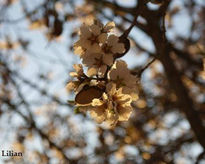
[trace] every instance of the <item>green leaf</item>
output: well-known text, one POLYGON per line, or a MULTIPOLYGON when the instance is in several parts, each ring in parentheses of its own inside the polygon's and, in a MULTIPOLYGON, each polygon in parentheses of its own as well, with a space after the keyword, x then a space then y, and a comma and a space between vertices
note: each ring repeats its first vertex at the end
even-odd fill
POLYGON ((80 113, 80 107, 76 107, 74 110, 75 115, 76 114, 80 113))
POLYGON ((75 105, 75 101, 73 100, 67 100, 67 103, 71 105, 75 105))

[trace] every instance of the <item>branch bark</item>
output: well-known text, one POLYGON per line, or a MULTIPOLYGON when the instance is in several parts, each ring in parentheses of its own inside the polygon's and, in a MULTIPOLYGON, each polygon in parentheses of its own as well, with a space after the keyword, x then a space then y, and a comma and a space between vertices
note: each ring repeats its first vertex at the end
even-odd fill
POLYGON ((175 66, 173 61, 170 56, 171 51, 170 47, 166 38, 165 31, 160 26, 160 24, 152 23, 151 21, 151 25, 155 27, 151 29, 156 29, 151 34, 153 41, 155 45, 158 56, 158 58, 161 62, 163 64, 166 75, 171 88, 173 89, 177 97, 179 105, 179 107, 183 113, 185 113, 187 119, 198 141, 205 150, 205 128, 199 114, 198 113, 194 105, 193 101, 190 97, 187 89, 184 85, 182 81, 180 73, 178 71, 175 66))

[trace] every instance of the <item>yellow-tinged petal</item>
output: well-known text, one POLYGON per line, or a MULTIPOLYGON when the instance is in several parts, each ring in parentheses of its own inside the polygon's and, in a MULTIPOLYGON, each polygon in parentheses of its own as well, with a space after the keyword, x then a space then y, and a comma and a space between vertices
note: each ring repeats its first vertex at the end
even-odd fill
POLYGON ((88 69, 87 74, 89 77, 93 76, 97 74, 97 69, 94 67, 92 67, 88 69))
POLYGON ((93 34, 97 36, 100 35, 101 31, 100 27, 94 24, 90 26, 90 28, 93 34))
POLYGON ((106 65, 111 66, 113 63, 114 59, 112 54, 104 54, 103 57, 103 61, 106 65))
POLYGON ((99 106, 103 105, 103 101, 99 99, 93 99, 91 105, 95 107, 95 106, 99 106))
POLYGON ((132 112, 132 107, 126 107, 128 108, 123 108, 118 110, 119 112, 119 121, 127 121, 129 118, 132 112))
POLYGON ((70 76, 74 77, 78 77, 78 74, 75 72, 70 72, 70 74, 69 72, 70 76))
POLYGON ((105 25, 104 30, 105 32, 109 32, 115 27, 115 23, 112 21, 113 22, 109 22, 105 25))
POLYGON ((108 38, 107 43, 109 46, 115 46, 116 43, 117 45, 119 38, 118 37, 114 35, 110 35, 108 38))
POLYGON ((112 47, 112 52, 115 53, 123 53, 125 51, 124 44, 122 43, 118 43, 112 47))
POLYGON ((107 39, 107 34, 105 33, 103 33, 98 36, 98 41, 101 43, 105 43, 107 39))

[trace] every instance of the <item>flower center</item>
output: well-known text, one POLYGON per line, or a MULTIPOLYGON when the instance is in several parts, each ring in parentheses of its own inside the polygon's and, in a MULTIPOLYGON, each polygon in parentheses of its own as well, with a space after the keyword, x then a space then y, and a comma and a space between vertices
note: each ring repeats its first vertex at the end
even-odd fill
POLYGON ((91 42, 92 46, 94 43, 98 43, 98 36, 97 36, 93 34, 92 34, 90 38, 87 39, 91 42))
POLYGON ((102 51, 105 53, 110 53, 111 51, 112 46, 109 46, 106 44, 102 47, 102 51))
POLYGON ((115 81, 114 79, 114 81, 118 87, 125 86, 126 86, 126 85, 123 78, 120 78, 118 75, 115 81))
POLYGON ((95 62, 94 65, 96 65, 98 67, 102 66, 104 64, 102 58, 103 57, 99 58, 101 59, 95 58, 95 62))

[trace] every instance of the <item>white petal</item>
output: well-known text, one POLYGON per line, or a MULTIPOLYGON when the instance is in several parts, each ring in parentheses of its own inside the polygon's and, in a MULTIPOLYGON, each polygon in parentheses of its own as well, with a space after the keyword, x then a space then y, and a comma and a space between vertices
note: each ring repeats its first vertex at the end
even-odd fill
POLYGON ((90 26, 90 28, 93 34, 97 36, 98 35, 100 35, 101 31, 101 29, 99 28, 100 27, 94 24, 90 26))
POLYGON ((73 77, 78 77, 78 74, 75 72, 70 72, 69 75, 73 77))
POLYGON ((119 38, 118 37, 114 35, 110 35, 108 38, 107 43, 109 46, 113 46, 118 42, 119 38))
POLYGON ((92 46, 90 41, 89 40, 85 40, 82 45, 82 47, 88 49, 88 50, 91 49, 91 45, 92 46))
POLYGON ((84 52, 85 51, 81 48, 83 47, 78 46, 74 46, 74 54, 80 55, 81 56, 84 52))
POLYGON ((95 108, 91 110, 90 109, 90 114, 93 119, 98 123, 102 123, 105 119, 105 113, 103 108, 97 108, 99 107, 95 108))
POLYGON ((95 20, 94 23, 96 25, 100 28, 103 28, 103 24, 98 20, 95 20))
POLYGON ((113 53, 123 53, 125 51, 124 44, 122 43, 118 43, 114 45, 111 50, 112 50, 113 53))
POLYGON ((111 80, 115 81, 116 80, 118 75, 116 69, 114 69, 110 71, 109 76, 111 80))
POLYGON ((68 84, 66 86, 67 91, 69 92, 73 90, 74 90, 75 86, 76 86, 74 82, 72 81, 68 82, 68 84))
POLYGON ((95 106, 99 106, 103 105, 103 101, 95 98, 94 100, 93 98, 91 105, 95 107, 95 106))
POLYGON ((104 92, 102 96, 104 101, 106 101, 108 98, 107 94, 104 92))
POLYGON ((107 69, 107 66, 105 65, 103 65, 99 68, 99 72, 101 76, 105 76, 104 75, 107 69))
POLYGON ((99 35, 98 39, 100 43, 105 43, 107 38, 107 34, 105 33, 103 33, 99 35))
POLYGON ((127 65, 125 61, 121 60, 118 60, 116 63, 116 68, 119 69, 123 69, 121 70, 126 69, 127 69, 127 65))
POLYGON ((76 71, 76 72, 80 72, 83 71, 83 68, 81 64, 74 64, 73 67, 76 71))
POLYGON ((95 43, 90 47, 90 51, 93 53, 100 53, 101 52, 101 48, 99 44, 95 43))
POLYGON ((80 32, 82 37, 86 37, 87 38, 91 36, 91 33, 88 27, 89 26, 83 25, 80 27, 80 32))
POLYGON ((106 86, 106 90, 109 95, 114 95, 116 91, 116 84, 111 82, 109 82, 106 86))
POLYGON ((119 114, 119 121, 127 121, 129 118, 132 112, 132 107, 128 107, 124 108, 120 108, 122 109, 118 110, 119 114))
POLYGON ((103 62, 108 65, 111 66, 112 65, 114 60, 112 54, 104 54, 103 57, 103 62))
POLYGON ((93 76, 97 74, 97 69, 93 67, 92 67, 88 69, 87 74, 89 77, 93 76))
POLYGON ((115 23, 113 22, 109 22, 105 25, 104 30, 105 32, 109 32, 115 27, 115 23))

